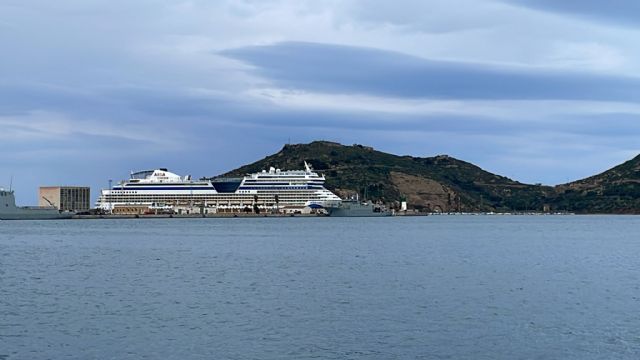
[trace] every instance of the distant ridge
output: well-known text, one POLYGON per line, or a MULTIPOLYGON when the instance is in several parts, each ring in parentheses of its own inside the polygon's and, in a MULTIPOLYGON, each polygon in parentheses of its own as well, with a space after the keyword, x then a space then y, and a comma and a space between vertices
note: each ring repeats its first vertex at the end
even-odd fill
POLYGON ((228 172, 225 176, 239 176, 273 166, 283 169, 297 169, 303 167, 303 162, 307 161, 317 170, 325 174, 327 178, 327 187, 343 197, 357 193, 370 199, 393 203, 406 199, 410 207, 426 211, 461 212, 492 211, 501 212, 550 211, 565 211, 581 213, 640 213, 640 156, 601 174, 582 180, 554 187, 521 183, 508 178, 488 172, 470 163, 445 155, 426 157, 399 156, 378 151, 371 147, 357 144, 348 146, 328 141, 315 141, 308 144, 285 145, 280 151, 263 159, 228 172))

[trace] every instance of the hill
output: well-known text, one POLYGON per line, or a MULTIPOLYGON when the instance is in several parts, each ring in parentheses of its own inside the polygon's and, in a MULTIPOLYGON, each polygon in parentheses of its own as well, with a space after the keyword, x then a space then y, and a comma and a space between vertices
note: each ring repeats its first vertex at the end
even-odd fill
POLYGON ((542 210, 548 199, 557 198, 555 190, 551 187, 524 184, 486 171, 470 163, 445 155, 426 158, 388 154, 363 145, 347 146, 332 142, 317 141, 309 144, 286 145, 277 153, 258 161, 229 172, 223 176, 238 176, 268 168, 272 166, 283 169, 302 169, 304 160, 310 163, 314 169, 326 175, 326 187, 343 197, 357 193, 369 199, 389 203, 396 203, 405 198, 410 207, 430 211, 515 211, 542 210))
POLYGON ((581 213, 621 213, 636 214, 640 213, 640 156, 637 157, 602 173, 582 180, 556 186, 556 196, 551 200, 556 208, 581 213))

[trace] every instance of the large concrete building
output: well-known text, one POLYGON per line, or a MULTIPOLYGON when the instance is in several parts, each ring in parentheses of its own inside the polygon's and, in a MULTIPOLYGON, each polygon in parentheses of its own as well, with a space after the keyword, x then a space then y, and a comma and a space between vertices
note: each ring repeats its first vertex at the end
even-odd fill
POLYGON ((90 187, 65 186, 48 186, 39 188, 39 206, 53 206, 64 211, 77 211, 75 212, 88 211, 90 208, 90 187))

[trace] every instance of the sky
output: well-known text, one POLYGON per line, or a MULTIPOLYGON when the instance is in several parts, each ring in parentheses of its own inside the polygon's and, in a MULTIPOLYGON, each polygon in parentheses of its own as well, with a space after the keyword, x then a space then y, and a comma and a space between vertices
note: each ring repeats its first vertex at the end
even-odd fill
POLYGON ((325 0, 60 0, 4 0, 0 2, 0 129, 0 185, 8 187, 12 177, 19 204, 36 204, 39 185, 91 185, 94 200, 109 181, 127 179, 130 171, 166 167, 177 173, 196 177, 217 175, 279 151, 284 144, 328 140, 348 144, 365 144, 386 152, 423 157, 447 154, 473 163, 489 171, 527 183, 560 184, 599 173, 640 154, 640 34, 640 2, 633 0, 325 0))

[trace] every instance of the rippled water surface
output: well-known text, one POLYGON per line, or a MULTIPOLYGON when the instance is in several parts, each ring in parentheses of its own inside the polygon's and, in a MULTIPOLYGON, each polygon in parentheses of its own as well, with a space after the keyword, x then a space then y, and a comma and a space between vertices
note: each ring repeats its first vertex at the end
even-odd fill
POLYGON ((433 216, 410 218, 303 218, 108 220, 0 222, 0 359, 519 359, 640 359, 640 217, 574 216, 433 216))

